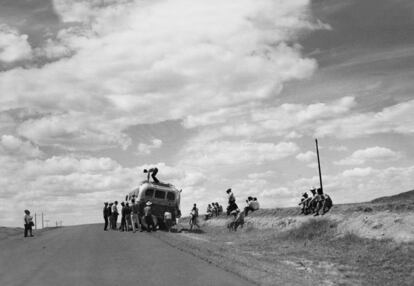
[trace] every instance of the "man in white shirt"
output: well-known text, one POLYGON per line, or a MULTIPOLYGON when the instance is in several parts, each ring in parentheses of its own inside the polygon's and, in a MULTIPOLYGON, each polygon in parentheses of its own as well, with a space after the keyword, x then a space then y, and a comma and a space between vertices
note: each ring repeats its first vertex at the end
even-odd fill
POLYGON ((259 210, 260 206, 259 202, 258 202, 256 197, 253 198, 252 207, 254 211, 259 210))

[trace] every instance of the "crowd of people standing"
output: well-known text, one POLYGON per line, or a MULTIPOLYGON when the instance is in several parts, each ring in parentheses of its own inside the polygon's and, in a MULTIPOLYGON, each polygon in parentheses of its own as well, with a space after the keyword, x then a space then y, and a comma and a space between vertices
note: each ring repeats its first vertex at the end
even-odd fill
POLYGON ((108 231, 108 225, 110 230, 129 231, 135 232, 140 229, 141 233, 145 228, 148 232, 155 230, 156 228, 155 224, 153 220, 151 207, 152 205, 151 201, 147 201, 142 214, 138 205, 133 198, 130 205, 128 202, 121 202, 121 216, 120 225, 118 229, 118 220, 119 214, 118 205, 118 201, 111 203, 105 202, 103 210, 104 226, 104 231, 108 231), (143 225, 143 219, 145 222, 145 227, 143 225))

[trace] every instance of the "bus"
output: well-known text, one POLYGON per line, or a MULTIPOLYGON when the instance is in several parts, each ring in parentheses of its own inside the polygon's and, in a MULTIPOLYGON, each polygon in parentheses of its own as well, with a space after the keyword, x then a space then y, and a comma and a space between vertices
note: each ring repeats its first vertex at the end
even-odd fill
MULTIPOLYGON (((152 201, 152 213, 155 225, 157 225, 161 228, 164 228, 164 213, 167 211, 172 214, 172 221, 174 225, 177 217, 178 219, 181 215, 180 206, 180 198, 182 190, 178 190, 174 185, 168 183, 158 182, 150 182, 149 179, 142 182, 139 187, 130 192, 126 197, 127 202, 134 199, 139 206, 139 210, 141 217, 145 206, 147 201, 152 201)), ((142 217, 140 218, 142 221, 142 217)))

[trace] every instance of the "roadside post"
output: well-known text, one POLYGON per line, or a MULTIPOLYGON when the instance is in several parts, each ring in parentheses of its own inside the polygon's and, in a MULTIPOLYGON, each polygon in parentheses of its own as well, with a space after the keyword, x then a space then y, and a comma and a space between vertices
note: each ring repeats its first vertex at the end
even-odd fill
POLYGON ((316 139, 315 138, 316 146, 317 157, 318 163, 319 176, 320 186, 321 190, 323 191, 322 177, 321 172, 320 159, 319 155, 318 140, 316 139))

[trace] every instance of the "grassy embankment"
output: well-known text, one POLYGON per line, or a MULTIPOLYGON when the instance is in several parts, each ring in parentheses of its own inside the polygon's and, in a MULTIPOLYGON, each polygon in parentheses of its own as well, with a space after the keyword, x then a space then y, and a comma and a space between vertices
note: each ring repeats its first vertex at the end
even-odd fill
POLYGON ((198 232, 176 234, 172 233, 157 235, 162 239, 181 250, 186 251, 261 285, 274 285, 274 281, 279 281, 280 285, 308 285, 318 283, 322 285, 411 285, 414 280, 414 241, 402 242, 391 239, 380 239, 364 238, 352 232, 344 231, 344 217, 353 217, 354 222, 361 219, 361 225, 367 225, 375 231, 388 227, 384 224, 369 224, 370 217, 381 219, 397 216, 402 220, 412 218, 414 203, 402 204, 368 204, 336 205, 330 213, 324 217, 310 217, 298 216, 297 209, 262 210, 247 217, 245 227, 236 233, 230 232, 225 228, 226 218, 222 217, 201 223, 203 229, 198 232))

